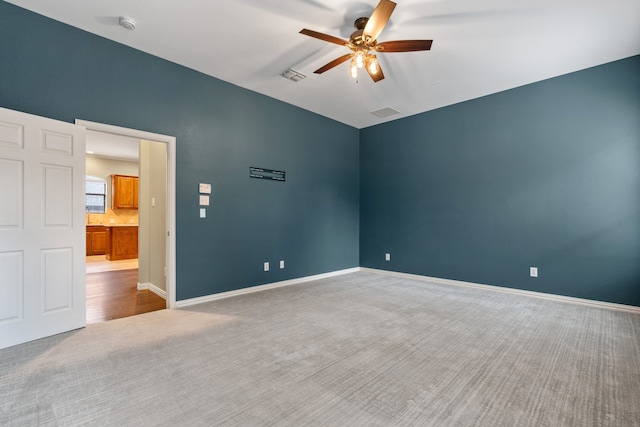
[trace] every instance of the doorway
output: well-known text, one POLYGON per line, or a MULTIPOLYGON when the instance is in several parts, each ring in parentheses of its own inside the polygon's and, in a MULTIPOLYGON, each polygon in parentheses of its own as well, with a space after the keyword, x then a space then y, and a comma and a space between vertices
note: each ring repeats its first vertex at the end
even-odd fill
MULTIPOLYGON (((76 119, 76 123, 87 128, 87 133, 98 132, 121 138, 133 140, 140 144, 137 150, 141 155, 139 168, 140 186, 136 186, 136 193, 140 192, 140 203, 138 215, 139 225, 138 239, 140 254, 137 261, 137 270, 124 266, 120 270, 113 263, 114 268, 106 267, 109 271, 102 279, 97 291, 103 286, 114 292, 118 283, 129 283, 126 289, 121 290, 120 306, 127 306, 127 312, 134 314, 159 308, 160 303, 165 308, 175 308, 175 137, 76 119), (161 169, 149 167, 160 163, 163 165, 161 169), (132 295, 132 285, 134 281, 136 286, 132 295), (158 303, 159 295, 165 299, 158 303), (158 162, 161 157, 165 162, 158 162)), ((87 276, 88 297, 92 280, 87 276)), ((127 262, 123 260, 116 263, 127 262)))
POLYGON ((164 272, 166 261, 166 180, 167 144, 86 130, 86 218, 86 285, 87 324, 98 323, 166 308, 166 287, 164 272))

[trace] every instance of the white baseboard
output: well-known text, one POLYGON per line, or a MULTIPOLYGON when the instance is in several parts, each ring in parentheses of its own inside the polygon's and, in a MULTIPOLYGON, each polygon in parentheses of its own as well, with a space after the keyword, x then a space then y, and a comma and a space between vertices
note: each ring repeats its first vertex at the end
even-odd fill
POLYGON ((137 285, 137 289, 140 290, 149 290, 159 296, 166 300, 167 296, 165 290, 163 290, 151 283, 138 283, 137 285))
MULTIPOLYGON (((424 281, 453 286, 461 286, 484 290, 520 295, 586 306, 630 312, 640 315, 640 307, 559 295, 519 289, 447 279, 362 267, 356 267, 348 269, 267 284, 188 299, 176 301, 176 308, 181 308, 189 306, 251 293, 264 291, 270 289, 304 283, 322 279, 361 271, 371 273, 424 281)), ((152 284, 138 284, 138 289, 144 289, 140 286, 149 285, 148 289, 166 299, 166 293, 152 284)))
POLYGON ((446 279, 432 277, 398 272, 360 267, 359 271, 378 274, 387 275, 410 279, 432 282, 448 285, 468 287, 478 289, 487 290, 526 296, 569 303, 601 308, 617 310, 640 314, 640 307, 594 300, 552 294, 490 285, 446 279))
POLYGON ((246 288, 198 297, 184 300, 176 301, 176 308, 181 308, 189 306, 218 300, 246 294, 250 293, 259 292, 270 289, 304 283, 312 281, 346 274, 360 271, 359 267, 326 273, 294 279, 254 286, 246 288))

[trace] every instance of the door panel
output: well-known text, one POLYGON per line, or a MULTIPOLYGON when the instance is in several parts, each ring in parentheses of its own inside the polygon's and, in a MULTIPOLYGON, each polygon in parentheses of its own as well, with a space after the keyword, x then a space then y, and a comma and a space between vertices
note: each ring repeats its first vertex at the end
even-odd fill
POLYGON ((84 127, 0 108, 0 178, 3 184, 0 188, 0 348, 6 347, 81 327, 86 324, 85 280, 84 153, 84 127))
POLYGON ((18 124, 0 121, 0 145, 2 145, 13 148, 23 148, 23 127, 18 124))
POLYGON ((43 189, 42 215, 44 228, 68 228, 72 227, 72 222, 73 182, 72 177, 73 169, 69 167, 61 167, 50 165, 43 165, 42 170, 43 181, 42 185, 43 189))
POLYGON ((0 183, 11 183, 10 185, 6 184, 0 186, 0 198, 3 202, 0 206, 0 228, 14 228, 18 229, 22 227, 22 210, 23 206, 22 191, 22 180, 23 162, 5 159, 0 159, 0 183))
POLYGON ((72 302, 73 280, 72 272, 73 260, 73 248, 58 248, 60 249, 44 250, 41 251, 41 293, 43 296, 42 313, 49 313, 60 310, 68 310, 73 308, 72 302))
POLYGON ((69 156, 73 156, 73 139, 71 135, 57 133, 44 130, 42 132, 42 151, 49 153, 69 156))
POLYGON ((0 253, 0 274, 6 282, 6 286, 0 287, 0 324, 17 319, 22 318, 23 273, 23 253, 20 251, 16 252, 10 252, 0 253))

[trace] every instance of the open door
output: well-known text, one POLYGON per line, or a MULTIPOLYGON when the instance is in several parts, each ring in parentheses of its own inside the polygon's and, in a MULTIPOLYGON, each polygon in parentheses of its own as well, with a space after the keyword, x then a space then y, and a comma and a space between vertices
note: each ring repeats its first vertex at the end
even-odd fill
POLYGON ((84 183, 85 177, 85 129, 81 126, 0 108, 0 349, 82 327, 86 324, 84 183))

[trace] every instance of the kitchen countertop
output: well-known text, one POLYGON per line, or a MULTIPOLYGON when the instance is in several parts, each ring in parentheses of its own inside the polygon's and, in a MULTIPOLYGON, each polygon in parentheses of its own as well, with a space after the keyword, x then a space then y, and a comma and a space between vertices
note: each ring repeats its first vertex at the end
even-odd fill
POLYGON ((92 226, 115 227, 136 227, 139 225, 137 224, 86 224, 87 227, 92 226))

